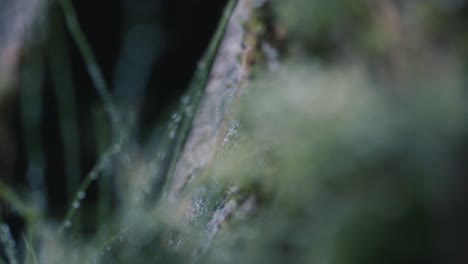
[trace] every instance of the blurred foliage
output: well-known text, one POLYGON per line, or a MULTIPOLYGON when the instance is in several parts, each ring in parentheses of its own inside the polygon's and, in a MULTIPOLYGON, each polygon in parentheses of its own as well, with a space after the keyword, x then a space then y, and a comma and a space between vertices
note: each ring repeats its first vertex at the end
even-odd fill
POLYGON ((240 138, 234 151, 216 165, 212 177, 249 189, 254 184, 258 197, 263 197, 256 216, 247 222, 235 221, 219 237, 219 243, 210 250, 207 259, 217 263, 458 263, 468 260, 464 249, 468 241, 463 237, 466 232, 466 147, 467 126, 464 30, 454 24, 464 21, 465 3, 460 1, 273 1, 277 19, 273 22, 280 37, 286 31, 289 48, 278 69, 257 73, 236 112, 241 125, 240 138))
MULTIPOLYGON (((99 149, 109 145, 76 193, 69 194, 70 208, 64 221, 59 223, 48 215, 35 192, 40 188, 32 185, 24 197, 19 196, 6 185, 0 184, 0 197, 12 210, 26 219, 23 241, 15 240, 7 224, 0 222, 0 242, 3 246, 2 260, 11 263, 213 263, 464 263, 468 262, 467 194, 467 139, 468 133, 466 77, 466 5, 464 0, 399 1, 395 0, 327 0, 256 1, 260 18, 250 24, 260 37, 257 57, 264 57, 252 72, 248 88, 226 118, 229 130, 214 161, 173 200, 167 199, 164 187, 171 175, 208 77, 211 64, 231 7, 221 20, 220 27, 197 71, 191 86, 170 111, 154 125, 148 145, 140 148, 133 144, 133 123, 136 113, 123 102, 123 124, 112 128, 96 113, 96 127, 103 126, 96 134, 99 149), (99 191, 92 192, 88 187, 99 181, 99 191), (105 134, 106 129, 121 130, 105 134), (31 207, 22 200, 34 201, 31 207)), ((72 86, 63 79, 69 72, 64 39, 57 21, 49 59, 53 64, 54 85, 61 97, 62 133, 67 137, 76 132, 72 86)), ((137 102, 147 80, 148 68, 158 51, 150 49, 148 59, 137 52, 128 58, 121 58, 118 92, 137 102), (138 91, 126 91, 131 88, 126 77, 136 80, 138 91), (141 66, 145 72, 126 72, 133 64, 141 66)), ((81 49, 89 70, 102 94, 108 91, 84 34, 75 22, 72 6, 64 5, 68 26, 81 49)), ((38 111, 41 97, 23 93, 23 125, 30 128, 30 153, 40 152, 34 145, 41 132, 35 132, 38 111)), ((31 86, 30 92, 37 88, 38 57, 27 56, 33 68, 24 68, 22 84, 31 86)), ((158 30, 138 27, 154 43, 158 30)), ((129 42, 125 49, 140 49, 141 38, 129 42)), ((105 94, 105 104, 113 116, 122 114, 115 110, 105 94)), ((74 156, 77 146, 68 145, 68 155, 74 156)), ((77 184, 74 177, 74 183, 66 187, 69 193, 77 184)))
POLYGON ((466 171, 463 147, 468 130, 465 105, 466 93, 462 88, 460 72, 441 71, 439 76, 425 77, 419 87, 413 84, 403 97, 395 97, 381 84, 369 79, 370 74, 359 64, 324 67, 308 60, 291 58, 282 63, 282 69, 272 74, 257 76, 239 108, 242 135, 236 150, 218 165, 214 173, 216 178, 241 186, 256 185, 263 197, 269 197, 260 208, 255 218, 247 223, 242 222, 229 228, 221 237, 228 245, 220 244, 212 249, 214 263, 257 263, 376 263, 447 263, 466 257, 445 252, 463 248, 445 221, 461 224, 457 218, 465 199, 463 182, 466 171), (441 233, 447 236, 439 241, 441 233))

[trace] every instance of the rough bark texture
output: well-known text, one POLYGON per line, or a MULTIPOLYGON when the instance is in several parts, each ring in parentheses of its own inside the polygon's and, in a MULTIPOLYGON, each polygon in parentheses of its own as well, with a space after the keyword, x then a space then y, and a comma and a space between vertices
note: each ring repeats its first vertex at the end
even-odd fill
POLYGON ((248 0, 239 0, 236 9, 231 17, 228 25, 216 59, 214 62, 208 83, 199 108, 196 113, 192 127, 180 158, 177 164, 176 168, 170 189, 170 195, 173 196, 183 188, 189 180, 197 176, 200 171, 208 166, 213 160, 228 131, 229 123, 226 118, 230 106, 233 101, 244 89, 249 71, 249 59, 255 47, 255 41, 248 37, 248 32, 244 27, 243 23, 247 22, 250 18, 252 10, 248 0))

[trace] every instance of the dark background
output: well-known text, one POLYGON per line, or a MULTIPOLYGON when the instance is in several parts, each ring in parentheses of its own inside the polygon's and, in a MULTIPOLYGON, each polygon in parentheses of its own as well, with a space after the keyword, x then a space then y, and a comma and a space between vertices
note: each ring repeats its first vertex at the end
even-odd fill
MULTIPOLYGON (((73 0, 82 27, 89 41, 106 80, 112 89, 117 60, 122 48, 122 40, 126 25, 146 21, 157 26, 160 33, 160 42, 159 54, 150 66, 150 76, 143 92, 142 100, 136 101, 133 106, 137 113, 137 141, 143 144, 148 133, 160 120, 168 107, 175 102, 188 85, 198 61, 206 48, 216 27, 226 0, 188 0, 184 1, 164 0, 124 0, 120 1, 106 0, 73 0)), ((64 151, 59 123, 59 114, 50 74, 46 72, 43 94, 44 100, 41 121, 41 129, 44 149, 46 186, 48 198, 49 214, 61 220, 69 205, 69 198, 65 187, 64 151)), ((80 157, 82 179, 91 170, 100 154, 96 150, 95 128, 91 127, 89 120, 95 107, 100 105, 100 100, 90 79, 82 58, 71 36, 67 33, 78 111, 81 151, 80 157)), ((24 144, 24 132, 21 125, 20 102, 17 98, 11 120, 14 130, 16 146, 16 157, 15 174, 13 180, 16 186, 25 186, 26 179, 27 155, 24 144)), ((21 229, 21 221, 13 214, 8 213, 7 220, 15 229, 21 229)), ((96 193, 96 186, 91 186, 89 194, 96 193)))

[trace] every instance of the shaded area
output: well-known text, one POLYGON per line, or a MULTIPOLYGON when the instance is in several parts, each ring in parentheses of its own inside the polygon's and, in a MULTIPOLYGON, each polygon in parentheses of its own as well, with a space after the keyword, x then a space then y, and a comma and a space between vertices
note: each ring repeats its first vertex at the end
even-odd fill
MULTIPOLYGON (((156 23, 160 28, 162 42, 159 53, 154 64, 146 66, 150 68, 150 82, 144 87, 144 102, 136 101, 136 110, 142 112, 138 121, 142 136, 158 123, 160 114, 176 100, 187 87, 195 68, 209 41, 218 22, 225 1, 187 1, 182 4, 171 1, 122 1, 120 5, 114 1, 108 1, 74 1, 82 27, 88 37, 95 54, 108 82, 114 87, 113 80, 118 59, 121 52, 124 31, 129 27, 129 22, 138 23, 145 18, 156 23), (132 14, 141 16, 136 18, 131 17, 132 14)), ((38 173, 45 175, 49 213, 60 219, 71 201, 66 185, 63 137, 60 127, 59 109, 52 79, 53 73, 46 70, 44 82, 37 85, 42 86, 42 112, 37 130, 41 132, 44 160, 43 171, 38 173)), ((75 89, 79 131, 81 177, 87 174, 94 164, 104 145, 109 144, 110 138, 106 117, 100 114, 101 103, 91 81, 85 65, 68 32, 66 38, 71 61, 72 79, 75 89), (108 138, 103 141, 95 134, 100 130, 101 135, 108 138)), ((25 134, 22 127, 20 101, 14 98, 11 125, 16 135, 18 157, 16 161, 16 175, 12 178, 17 186, 24 186, 26 181, 28 152, 24 144, 25 134)), ((55 52, 47 47, 55 37, 56 32, 50 30, 48 39, 31 52, 46 53, 55 52)), ((52 18, 50 23, 63 23, 63 18, 56 6, 52 6, 50 13, 52 18)), ((88 196, 91 205, 96 198, 97 186, 92 186, 88 196)), ((44 62, 51 63, 48 57, 44 62)), ((90 210, 95 210, 93 205, 90 210)))

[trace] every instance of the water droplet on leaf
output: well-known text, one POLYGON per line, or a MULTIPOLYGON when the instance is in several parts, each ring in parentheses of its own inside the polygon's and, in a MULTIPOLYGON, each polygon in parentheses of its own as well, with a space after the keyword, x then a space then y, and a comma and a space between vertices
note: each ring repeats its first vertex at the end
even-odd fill
POLYGON ((82 191, 80 191, 79 193, 78 191, 77 198, 81 200, 85 198, 86 197, 86 193, 82 191))
POLYGON ((64 227, 68 229, 72 227, 72 224, 70 220, 68 220, 64 222, 64 227))

